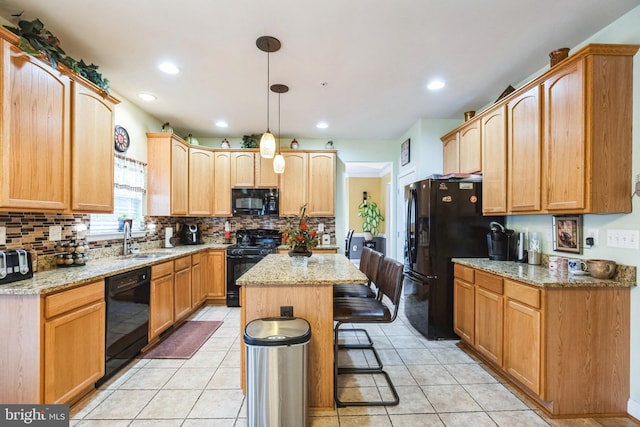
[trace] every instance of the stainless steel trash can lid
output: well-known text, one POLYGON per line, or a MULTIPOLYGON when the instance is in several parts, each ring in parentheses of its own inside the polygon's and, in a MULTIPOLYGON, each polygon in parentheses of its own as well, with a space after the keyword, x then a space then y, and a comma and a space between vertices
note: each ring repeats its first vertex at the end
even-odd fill
POLYGON ((273 317, 253 320, 246 325, 244 332, 244 340, 246 345, 267 346, 280 346, 307 343, 311 337, 311 331, 310 324, 305 319, 292 317, 273 317))

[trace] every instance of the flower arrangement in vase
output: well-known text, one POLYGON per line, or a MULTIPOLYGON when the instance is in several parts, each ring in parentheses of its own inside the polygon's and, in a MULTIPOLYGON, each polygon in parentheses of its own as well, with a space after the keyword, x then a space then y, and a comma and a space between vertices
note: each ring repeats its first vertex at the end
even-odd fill
POLYGON ((282 243, 288 246, 291 250, 288 252, 289 256, 311 256, 311 249, 318 245, 318 238, 317 231, 309 226, 309 218, 306 214, 306 204, 301 207, 299 215, 290 219, 286 227, 282 232, 282 243))

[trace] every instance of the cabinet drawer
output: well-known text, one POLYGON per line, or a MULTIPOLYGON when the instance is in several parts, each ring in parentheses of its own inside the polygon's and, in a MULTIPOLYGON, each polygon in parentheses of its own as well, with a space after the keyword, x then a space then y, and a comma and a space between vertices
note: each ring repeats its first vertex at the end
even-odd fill
POLYGON ((191 267, 191 256, 187 256, 175 260, 175 266, 174 270, 177 271, 175 272, 187 269, 191 267))
POLYGON ((541 294, 541 290, 509 280, 505 280, 505 295, 510 298, 528 305, 535 308, 540 308, 541 294))
POLYGON ((45 305, 44 314, 47 319, 75 309, 96 301, 104 300, 104 290, 105 288, 104 281, 99 281, 45 297, 45 305))
POLYGON ((191 255, 191 263, 192 265, 196 265, 201 263, 202 254, 201 253, 198 253, 191 255))
POLYGON ((173 274, 174 269, 174 265, 173 261, 169 261, 160 264, 152 265, 152 279, 155 279, 167 275, 173 274))
POLYGON ((499 294, 503 294, 503 278, 499 277, 492 274, 479 271, 477 271, 475 275, 475 284, 493 292, 499 294))
POLYGON ((455 264, 454 267, 454 276, 463 280, 470 283, 474 283, 474 269, 470 267, 464 266, 459 264, 455 264))

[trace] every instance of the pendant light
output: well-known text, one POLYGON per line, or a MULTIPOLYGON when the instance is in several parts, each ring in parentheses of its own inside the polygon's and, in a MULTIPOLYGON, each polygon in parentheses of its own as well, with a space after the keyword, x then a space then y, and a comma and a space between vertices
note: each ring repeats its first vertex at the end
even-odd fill
POLYGON ((280 40, 270 36, 261 36, 256 40, 256 44, 259 49, 267 53, 268 62, 267 63, 267 131, 262 136, 260 142, 260 151, 261 157, 268 158, 273 158, 275 153, 275 139, 269 128, 269 81, 270 65, 269 60, 271 52, 275 52, 279 50, 281 46, 280 40))
POLYGON ((283 156, 280 151, 280 135, 281 137, 280 128, 281 111, 280 104, 280 94, 288 92, 289 89, 288 86, 281 84, 275 84, 271 86, 271 90, 276 93, 278 93, 278 145, 277 143, 278 150, 278 154, 274 157, 273 164, 273 169, 276 174, 280 174, 284 173, 285 167, 285 160, 283 156))

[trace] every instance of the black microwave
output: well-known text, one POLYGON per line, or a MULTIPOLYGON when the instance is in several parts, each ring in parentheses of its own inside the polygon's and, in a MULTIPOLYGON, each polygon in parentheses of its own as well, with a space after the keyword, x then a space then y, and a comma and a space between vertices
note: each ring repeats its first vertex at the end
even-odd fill
POLYGON ((279 211, 278 202, 278 189, 253 189, 243 188, 241 189, 232 189, 232 203, 233 215, 277 215, 279 211))

